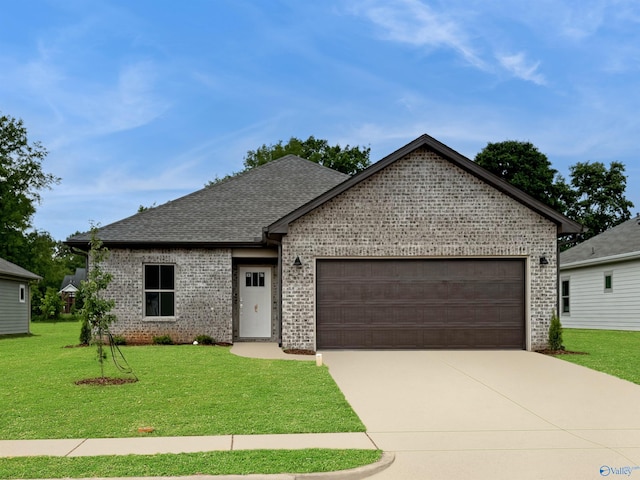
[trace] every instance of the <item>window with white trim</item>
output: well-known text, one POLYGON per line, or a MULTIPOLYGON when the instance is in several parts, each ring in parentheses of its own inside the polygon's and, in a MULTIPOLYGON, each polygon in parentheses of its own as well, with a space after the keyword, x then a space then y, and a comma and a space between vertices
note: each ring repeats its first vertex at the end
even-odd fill
POLYGON ((19 287, 19 302, 21 303, 25 303, 26 301, 26 285, 22 284, 20 284, 19 287))
POLYGON ((613 272, 609 271, 604 273, 604 293, 608 293, 612 292, 613 288, 612 281, 613 276, 613 272))
POLYGON ((569 279, 563 279, 561 282, 561 314, 566 315, 570 313, 570 283, 569 279))
POLYGON ((144 283, 145 309, 144 313, 145 317, 175 317, 175 266, 163 264, 148 264, 144 266, 144 283))

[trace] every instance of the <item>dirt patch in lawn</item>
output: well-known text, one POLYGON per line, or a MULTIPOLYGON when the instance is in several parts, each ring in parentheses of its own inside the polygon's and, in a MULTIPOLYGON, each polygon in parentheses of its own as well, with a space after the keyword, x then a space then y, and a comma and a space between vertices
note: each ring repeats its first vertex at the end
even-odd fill
POLYGON ((85 379, 74 382, 77 385, 98 385, 102 386, 115 385, 120 385, 138 382, 138 378, 124 378, 102 377, 98 377, 94 378, 85 379))

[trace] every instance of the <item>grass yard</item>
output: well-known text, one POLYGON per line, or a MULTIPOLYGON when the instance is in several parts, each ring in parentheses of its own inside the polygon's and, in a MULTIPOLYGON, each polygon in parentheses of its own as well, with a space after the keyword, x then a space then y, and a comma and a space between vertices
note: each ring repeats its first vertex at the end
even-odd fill
MULTIPOLYGON (((0 439, 93 438, 138 436, 138 428, 149 426, 156 429, 151 435, 165 436, 365 431, 365 427, 346 401, 325 367, 317 367, 314 362, 246 359, 232 355, 227 347, 193 346, 144 346, 120 347, 140 382, 114 386, 75 385, 74 381, 100 376, 95 347, 63 348, 78 343, 80 325, 74 322, 33 323, 33 337, 0 337, 0 439)), ((117 372, 109 360, 106 376, 118 376, 117 372)))
POLYGON ((558 355, 558 358, 618 377, 640 385, 640 331, 587 330, 583 329, 563 329, 563 342, 567 350, 588 353, 588 355, 558 355))
POLYGON ((142 455, 83 457, 52 457, 0 458, 0 476, 4 479, 77 478, 104 477, 149 477, 164 476, 249 474, 254 473, 267 474, 325 472, 354 468, 372 463, 380 459, 381 452, 373 450, 344 450, 311 449, 307 450, 270 450, 214 452, 173 455, 142 455))

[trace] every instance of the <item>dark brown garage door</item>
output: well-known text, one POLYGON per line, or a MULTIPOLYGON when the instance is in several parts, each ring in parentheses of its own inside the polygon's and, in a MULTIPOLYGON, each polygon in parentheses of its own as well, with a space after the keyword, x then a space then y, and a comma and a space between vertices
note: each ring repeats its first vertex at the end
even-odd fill
POLYGON ((525 267, 523 259, 461 259, 413 260, 317 260, 317 347, 322 348, 459 349, 525 349, 525 267))

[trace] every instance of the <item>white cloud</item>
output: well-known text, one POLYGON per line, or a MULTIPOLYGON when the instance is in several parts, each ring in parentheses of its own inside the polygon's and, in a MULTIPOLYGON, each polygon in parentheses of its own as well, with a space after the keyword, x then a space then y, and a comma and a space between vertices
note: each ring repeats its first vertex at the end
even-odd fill
POLYGON ((537 71, 541 62, 532 62, 528 61, 524 52, 521 52, 511 55, 506 54, 502 55, 497 55, 497 58, 503 68, 516 77, 528 81, 530 81, 538 85, 545 85, 546 81, 544 76, 537 71))
POLYGON ((454 50, 470 64, 481 69, 488 68, 485 63, 476 52, 467 38, 467 34, 457 22, 443 14, 437 13, 429 6, 417 0, 397 0, 393 2, 364 2, 356 12, 361 12, 375 24, 383 29, 385 37, 395 42, 404 43, 418 47, 426 47, 435 49, 446 48, 454 50))

